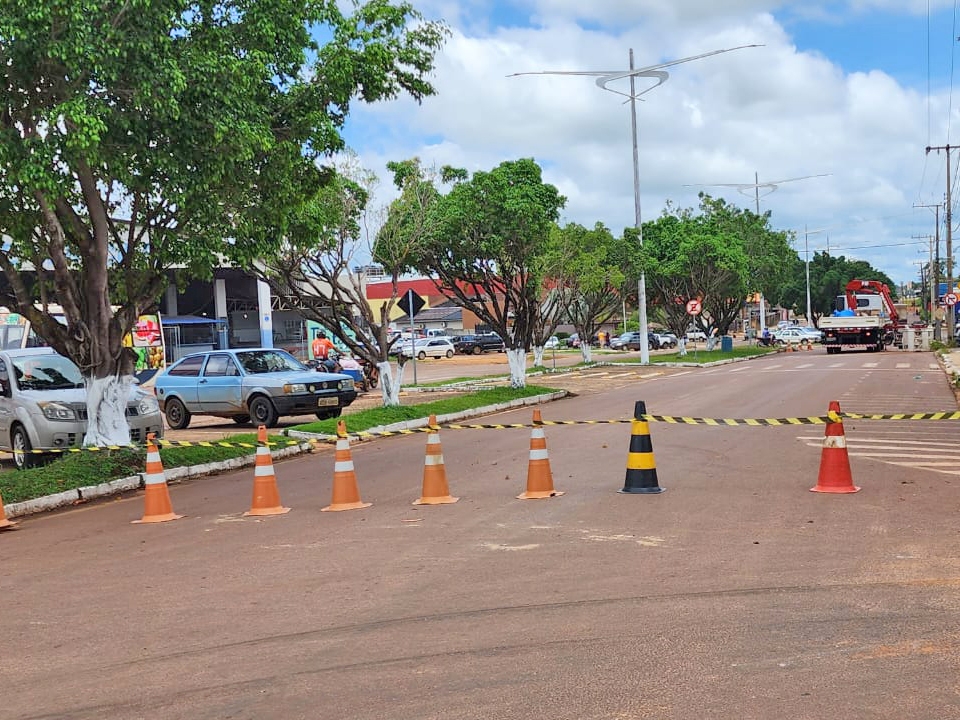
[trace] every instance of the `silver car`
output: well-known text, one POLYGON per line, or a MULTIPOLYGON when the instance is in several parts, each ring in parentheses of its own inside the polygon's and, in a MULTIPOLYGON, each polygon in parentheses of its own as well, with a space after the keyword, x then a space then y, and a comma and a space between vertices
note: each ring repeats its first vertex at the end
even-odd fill
POLYGON ((170 428, 182 429, 187 427, 193 414, 231 418, 236 422, 275 427, 280 416, 313 414, 320 419, 338 417, 355 399, 357 395, 352 376, 311 370, 285 351, 271 348, 254 348, 211 351, 187 355, 155 378, 154 389, 170 428))
MULTIPOLYGON (((71 360, 57 354, 50 348, 30 348, 0 351, 0 450, 13 452, 16 466, 21 469, 42 463, 46 459, 30 450, 59 450, 80 446, 87 429, 86 391, 81 371, 71 360)), ((125 413, 132 443, 144 443, 149 432, 161 438, 164 428, 156 397, 136 386, 132 386, 125 413)))

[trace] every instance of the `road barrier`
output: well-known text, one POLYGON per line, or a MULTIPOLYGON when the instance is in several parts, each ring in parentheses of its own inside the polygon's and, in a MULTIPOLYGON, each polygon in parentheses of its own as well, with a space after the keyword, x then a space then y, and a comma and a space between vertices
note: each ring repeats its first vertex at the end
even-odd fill
POLYGON ((361 500, 350 448, 350 441, 345 424, 342 420, 338 422, 333 483, 331 504, 320 510, 328 512, 344 511, 369 507, 372 503, 363 503, 361 500))
POLYGON ((617 492, 629 494, 655 494, 662 493, 665 489, 659 486, 649 427, 646 417, 646 409, 644 401, 638 401, 635 405, 624 488, 617 492))
POLYGON ((16 529, 17 523, 7 519, 4 507, 2 496, 0 496, 0 530, 9 530, 16 529))
POLYGON ((555 490, 551 471, 541 413, 539 409, 534 409, 533 414, 533 428, 531 433, 526 491, 517 496, 518 499, 544 499, 563 495, 565 492, 555 490))
POLYGON ((164 470, 157 446, 154 443, 154 436, 151 432, 147 437, 147 454, 144 478, 144 514, 142 519, 131 521, 135 524, 161 523, 178 519, 184 517, 173 512, 164 470))
POLYGON ((421 497, 412 504, 416 505, 451 504, 457 502, 459 498, 450 496, 437 423, 435 415, 430 415, 428 425, 431 430, 427 437, 421 497))
POLYGON ((858 492, 861 488, 853 485, 852 476, 846 444, 843 424, 840 415, 839 401, 831 401, 829 405, 830 416, 837 419, 826 426, 817 485, 811 488, 811 492, 847 494, 858 492))
POLYGON ((258 443, 255 461, 253 496, 250 510, 244 513, 245 516, 268 516, 288 513, 290 509, 281 505, 275 472, 273 466, 271 453, 267 443, 267 431, 265 425, 260 425, 258 429, 258 443))

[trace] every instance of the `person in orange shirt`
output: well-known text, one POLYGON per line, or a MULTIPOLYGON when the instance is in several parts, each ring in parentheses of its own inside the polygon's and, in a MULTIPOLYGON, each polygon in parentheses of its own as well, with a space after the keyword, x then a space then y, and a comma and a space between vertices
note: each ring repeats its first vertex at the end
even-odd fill
POLYGON ((330 350, 335 348, 334 344, 327 338, 325 331, 318 331, 312 344, 312 349, 315 360, 326 361, 328 358, 330 350))

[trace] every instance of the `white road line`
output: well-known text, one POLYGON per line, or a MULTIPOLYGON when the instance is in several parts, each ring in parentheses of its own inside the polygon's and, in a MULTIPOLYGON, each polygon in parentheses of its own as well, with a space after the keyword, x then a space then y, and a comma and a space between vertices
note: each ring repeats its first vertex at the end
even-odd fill
POLYGON ((908 363, 896 363, 895 367, 899 369, 906 368, 910 368, 912 364, 908 363))
POLYGON ((844 363, 833 363, 828 366, 831 368, 840 368, 844 367, 844 363))
POLYGON ((815 365, 811 363, 803 363, 805 364, 798 365, 797 364, 796 369, 803 369, 807 368, 812 367, 815 365))
POLYGON ((879 364, 880 363, 874 362, 868 362, 862 364, 862 367, 867 368, 876 368, 879 364))

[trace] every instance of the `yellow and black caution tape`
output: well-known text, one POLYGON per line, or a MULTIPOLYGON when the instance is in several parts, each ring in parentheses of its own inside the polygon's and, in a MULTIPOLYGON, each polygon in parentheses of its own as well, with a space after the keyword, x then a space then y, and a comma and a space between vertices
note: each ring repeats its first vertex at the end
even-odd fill
MULTIPOLYGON (((777 426, 822 425, 847 419, 870 420, 960 420, 960 411, 939 411, 927 413, 872 414, 844 412, 818 416, 778 418, 711 418, 644 414, 640 420, 673 424, 720 426, 777 426)), ((634 418, 624 419, 577 420, 544 420, 534 423, 482 424, 449 423, 394 430, 350 432, 348 436, 359 440, 435 432, 440 429, 459 430, 493 430, 526 429, 545 426, 628 424, 634 423, 634 418)), ((255 450, 259 445, 255 442, 207 441, 189 441, 160 439, 153 442, 160 448, 169 447, 242 448, 255 450)), ((139 449, 145 448, 145 444, 118 445, 19 450, 14 452, 28 454, 58 454, 139 449)), ((267 447, 289 447, 308 442, 336 442, 336 436, 266 442, 267 447)))
POLYGON ((674 424, 678 424, 722 426, 780 426, 825 424, 832 421, 829 416, 797 417, 791 418, 765 418, 743 419, 721 418, 709 418, 659 415, 645 414, 642 419, 651 422, 660 422, 674 424))
POLYGON ((885 414, 866 414, 843 412, 839 413, 843 418, 874 420, 960 420, 960 412, 956 411, 941 411, 943 412, 923 413, 907 413, 885 414))

